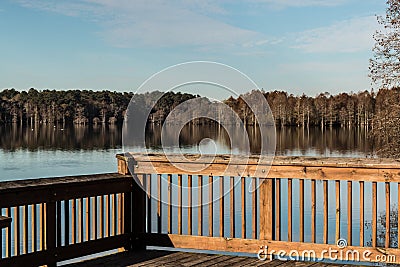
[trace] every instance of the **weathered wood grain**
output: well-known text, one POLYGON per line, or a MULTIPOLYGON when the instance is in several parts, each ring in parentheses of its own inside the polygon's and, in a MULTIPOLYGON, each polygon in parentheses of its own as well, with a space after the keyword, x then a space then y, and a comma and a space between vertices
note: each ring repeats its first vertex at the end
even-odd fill
MULTIPOLYGON (((188 160, 184 161, 177 155, 168 155, 168 159, 164 154, 154 154, 130 153, 125 155, 117 155, 118 161, 125 161, 127 166, 132 163, 136 168, 129 168, 138 173, 165 173, 178 174, 182 173, 193 174, 198 174, 220 176, 234 176, 268 178, 287 178, 306 179, 329 180, 373 181, 388 182, 400 182, 400 161, 391 159, 369 159, 347 158, 324 158, 302 157, 271 157, 249 156, 249 157, 225 155, 202 155, 201 161, 196 161, 200 155, 186 154, 183 156, 188 160), (193 173, 187 170, 194 170, 193 173), (184 168, 179 168, 179 166, 184 166, 184 168)), ((125 175, 128 169, 120 171, 125 175)))

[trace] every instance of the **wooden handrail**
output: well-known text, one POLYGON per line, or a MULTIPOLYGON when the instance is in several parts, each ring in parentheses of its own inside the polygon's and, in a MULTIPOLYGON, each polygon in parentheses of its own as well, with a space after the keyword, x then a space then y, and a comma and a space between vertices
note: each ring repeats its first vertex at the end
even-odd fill
MULTIPOLYGON (((153 232, 150 226, 145 234, 137 237, 150 246, 171 246, 175 248, 217 250, 235 252, 256 253, 259 246, 266 246, 275 251, 296 249, 300 254, 310 249, 320 254, 327 249, 337 249, 336 242, 345 236, 349 246, 340 249, 344 255, 356 250, 361 254, 366 252, 374 263, 379 258, 391 256, 390 260, 400 264, 400 249, 392 247, 390 240, 393 226, 389 220, 393 216, 391 208, 391 183, 397 183, 400 189, 400 161, 391 159, 324 158, 306 157, 275 157, 216 155, 201 155, 187 154, 183 155, 165 154, 126 153, 117 155, 118 169, 121 174, 144 175, 157 174, 158 182, 154 190, 158 192, 157 232, 153 232), (378 206, 378 184, 384 184, 385 216, 383 234, 378 231, 378 206), (182 215, 182 182, 188 178, 187 186, 183 188, 188 196, 188 228, 186 233, 182 229, 183 220, 182 215), (168 186, 168 217, 161 213, 160 202, 164 184, 168 186), (371 231, 367 233, 365 222, 366 198, 371 200, 371 231), (220 206, 218 217, 213 208, 217 203, 210 205, 208 201, 214 199, 213 194, 219 191, 220 196, 217 201, 220 206), (178 212, 176 218, 172 215, 171 202, 174 196, 179 200, 176 204, 178 212), (255 191, 247 195, 246 188, 252 180, 256 181, 253 187, 255 191), (353 205, 354 194, 358 188, 360 205, 353 205), (322 224, 321 236, 317 236, 317 221, 322 224), (246 207, 251 207, 251 221, 245 213, 246 207), (192 231, 192 223, 197 220, 198 231, 192 231), (359 214, 359 224, 354 223, 353 218, 355 214, 359 214), (168 232, 162 232, 163 224, 168 224, 168 232), (372 187, 372 192, 365 190, 365 183, 372 187), (378 237, 383 235, 385 241, 378 244, 378 237), (191 208, 196 205, 198 212, 194 215, 191 208), (356 232, 360 236, 356 242, 353 238, 356 232), (197 191, 197 201, 191 197, 197 191), (229 210, 229 215, 225 214, 225 204, 229 210), (178 225, 176 232, 173 228, 174 224, 178 225), (284 228, 287 236, 281 235, 284 228), (241 217, 234 214, 239 210, 241 217), (219 190, 212 189, 219 184, 219 190), (283 222, 282 213, 287 216, 283 222), (167 184, 159 180, 168 180, 167 184), (369 241, 367 234, 371 235, 369 241), (219 224, 213 223, 219 220, 219 224)), ((147 221, 152 221, 152 212, 148 211, 147 221)), ((400 199, 400 191, 396 198, 400 199)))
POLYGON ((242 156, 220 155, 201 155, 201 161, 199 155, 189 154, 183 155, 188 161, 183 161, 180 155, 176 155, 133 153, 117 154, 119 173, 124 174, 128 174, 130 168, 136 173, 158 173, 181 174, 183 170, 179 167, 184 167, 188 174, 198 175, 196 174, 219 176, 235 176, 265 178, 289 178, 302 179, 358 181, 393 182, 400 182, 400 161, 392 159, 326 158, 304 157, 266 157, 252 156, 246 157, 242 156), (128 167, 130 163, 133 167, 128 167), (197 170, 192 172, 189 170, 197 170))
POLYGON ((115 173, 104 174, 75 176, 0 182, 0 214, 6 214, 0 218, 1 229, 7 225, 7 229, 0 230, 0 266, 37 266, 41 265, 54 266, 58 262, 122 247, 129 249, 133 247, 132 234, 141 225, 140 218, 145 222, 145 215, 140 213, 140 208, 136 207, 139 216, 134 223, 128 217, 122 215, 132 213, 133 192, 141 189, 133 181, 132 176, 115 173), (107 204, 101 208, 98 204, 105 198, 107 204))

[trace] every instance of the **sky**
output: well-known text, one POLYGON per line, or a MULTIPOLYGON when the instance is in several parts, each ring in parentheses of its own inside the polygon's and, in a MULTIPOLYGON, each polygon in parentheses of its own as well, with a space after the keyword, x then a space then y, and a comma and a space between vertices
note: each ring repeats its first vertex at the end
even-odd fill
MULTIPOLYGON (((385 0, 247 0, 243 1, 223 0, 219 1, 197 0, 150 0, 1 0, 0 5, 0 60, 0 89, 11 88, 26 90, 32 87, 39 89, 84 89, 134 92, 150 76, 172 65, 190 61, 211 61, 229 65, 246 74, 263 90, 283 90, 296 95, 306 94, 312 96, 322 92, 336 93, 366 90, 371 90, 371 85, 368 76, 368 66, 374 43, 372 35, 380 27, 375 16, 385 14, 385 0)), ((244 92, 252 88, 242 88, 244 92)))

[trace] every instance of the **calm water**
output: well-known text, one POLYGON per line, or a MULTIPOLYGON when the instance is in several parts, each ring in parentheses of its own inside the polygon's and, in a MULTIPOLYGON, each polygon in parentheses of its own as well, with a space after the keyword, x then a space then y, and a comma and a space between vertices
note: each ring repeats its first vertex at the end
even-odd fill
MULTIPOLYGON (((67 128, 42 126, 33 129, 29 128, 8 125, 0 127, 0 181, 45 177, 112 172, 116 172, 116 163, 115 154, 123 152, 121 127, 99 126, 72 126, 67 128)), ((369 157, 373 156, 373 150, 367 139, 367 133, 362 129, 335 128, 322 130, 318 128, 286 128, 277 130, 276 155, 291 155, 345 157, 369 157)), ((183 128, 180 137, 181 149, 185 152, 193 153, 198 152, 209 153, 215 150, 219 153, 228 153, 231 149, 229 140, 226 133, 215 126, 191 127, 183 128), (205 138, 211 138, 214 142, 199 142, 205 138)), ((160 151, 161 136, 159 127, 153 127, 148 129, 146 137, 146 146, 153 151, 160 151)), ((353 189, 353 234, 353 242, 358 243, 358 209, 359 189, 355 183, 353 189)), ((329 241, 334 243, 335 208, 334 198, 329 204, 329 241)), ((299 205, 298 180, 293 180, 293 217, 295 221, 299 218, 299 205)), ((345 207, 347 203, 347 187, 343 183, 341 192, 342 202, 344 212, 341 217, 341 229, 346 229, 347 212, 345 207)), ((322 241, 322 232, 323 228, 322 219, 323 214, 322 206, 317 204, 317 242, 322 241)), ((251 151, 257 154, 259 143, 259 134, 256 129, 248 128, 252 138, 250 142, 251 151)), ((310 225, 311 207, 311 198, 305 197, 305 225, 310 225)), ((287 236, 287 212, 282 212, 282 237, 284 241, 287 236)), ((372 216, 370 199, 366 197, 365 210, 365 218, 368 222, 372 216)), ((241 216, 240 203, 236 202, 235 223, 240 223, 241 216)), ((378 212, 384 212, 384 201, 383 197, 378 197, 378 212)), ((317 199, 322 199, 322 183, 317 182, 317 199)), ((282 178, 282 196, 287 195, 287 181, 282 178)), ((294 242, 299 231, 297 223, 293 223, 294 242)), ((365 183, 366 196, 371 194, 371 183, 365 183)), ((378 185, 378 196, 384 196, 384 185, 378 185)), ((287 209, 287 197, 282 197, 282 211, 287 209)), ((397 186, 392 186, 392 192, 393 200, 397 198, 397 186)), ((204 226, 207 227, 208 209, 204 209, 204 226)), ((311 237, 310 228, 306 227, 305 237, 308 241, 311 237)), ((329 189, 330 195, 334 197, 334 184, 330 184, 329 189)), ((309 181, 305 181, 305 189, 308 193, 311 187, 309 181)), ((247 222, 251 220, 250 207, 246 211, 247 222)), ((169 151, 175 152, 180 149, 176 147, 168 147, 169 151)), ((367 228, 365 233, 367 242, 371 230, 367 228)), ((237 225, 237 236, 241 236, 240 225, 237 225)), ((218 213, 218 202, 214 207, 214 212, 218 213)), ((218 223, 216 219, 215 232, 218 233, 218 223)), ((186 221, 187 213, 184 208, 183 216, 186 221)), ((247 195, 247 206, 252 203, 247 195)), ((133 150, 144 150, 139 147, 134 147, 133 150)), ((229 214, 227 205, 224 214, 229 214)), ((220 192, 217 185, 214 192, 220 192)), ((232 147, 240 152, 240 147, 232 147)), ((195 219, 193 229, 197 228, 195 219)), ((229 224, 224 228, 229 231, 229 224)), ((156 227, 154 219, 152 228, 156 227)), ((227 179, 225 187, 229 187, 227 179)), ((194 204, 196 200, 196 194, 194 194, 194 204)), ((342 237, 346 237, 345 230, 342 237)), ((240 201, 240 197, 235 200, 240 201)), ((228 218, 224 221, 229 222, 228 218)))
MULTIPOLYGON (((35 128, 31 128, 8 125, 0 127, 0 181, 44 177, 111 172, 116 171, 116 165, 115 154, 123 152, 122 145, 122 135, 120 126, 75 126, 67 127, 39 126, 35 128)), ((295 155, 316 156, 369 157, 374 153, 366 137, 367 133, 362 129, 335 128, 322 130, 318 128, 303 129, 299 128, 277 129, 276 155, 295 155)), ((184 152, 194 153, 198 152, 209 153, 216 151, 220 153, 228 153, 231 149, 229 139, 226 133, 215 126, 199 126, 195 127, 186 127, 182 130, 180 138, 181 148, 184 152), (209 142, 199 142, 205 138, 213 139, 215 143, 209 142)), ((161 132, 159 127, 152 127, 147 130, 146 139, 146 146, 153 151, 159 151, 161 142, 161 132)), ((259 143, 259 132, 249 127, 249 132, 252 137, 250 141, 251 151, 257 154, 259 143)), ((175 152, 180 149, 176 147, 168 147, 168 151, 175 152)), ((136 147, 131 150, 144 150, 136 147)), ((240 147, 235 149, 240 151, 240 147)))

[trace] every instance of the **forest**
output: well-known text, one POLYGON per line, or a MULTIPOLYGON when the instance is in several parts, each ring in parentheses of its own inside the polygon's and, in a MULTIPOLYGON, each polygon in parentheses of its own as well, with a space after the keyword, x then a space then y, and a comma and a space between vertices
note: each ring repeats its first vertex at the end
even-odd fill
MULTIPOLYGON (((18 91, 14 89, 6 89, 0 92, 0 123, 17 123, 22 125, 71 123, 78 124, 115 124, 122 123, 127 107, 134 93, 103 91, 79 90, 68 90, 64 91, 52 90, 37 90, 32 88, 27 91, 18 91)), ((269 104, 274 117, 276 126, 320 126, 324 127, 335 126, 355 126, 372 127, 375 118, 388 116, 389 106, 400 102, 400 89, 382 89, 377 93, 365 91, 357 93, 342 93, 335 95, 327 93, 322 93, 314 97, 303 95, 297 96, 281 91, 262 92, 269 104)), ((143 102, 154 106, 148 120, 152 123, 162 123, 171 110, 182 102, 199 96, 183 93, 168 92, 164 95, 160 92, 156 91, 135 96, 135 98, 141 98, 143 102), (157 99, 161 96, 157 103, 151 103, 151 99, 157 99)), ((246 124, 253 124, 245 103, 239 95, 238 99, 231 97, 223 102, 233 109, 246 124)))
MULTIPOLYGON (((80 124, 84 125, 89 124, 122 124, 125 112, 134 93, 121 92, 82 90, 67 90, 63 91, 55 90, 44 90, 40 91, 32 88, 27 91, 18 91, 14 89, 6 89, 0 92, 0 124, 11 123, 23 125, 46 124, 80 124)), ((187 94, 168 92, 160 100, 155 107, 154 112, 161 111, 168 114, 172 107, 195 96, 187 94)), ((160 92, 154 92, 141 95, 135 95, 135 98, 153 99, 155 94, 160 94, 160 92)))

